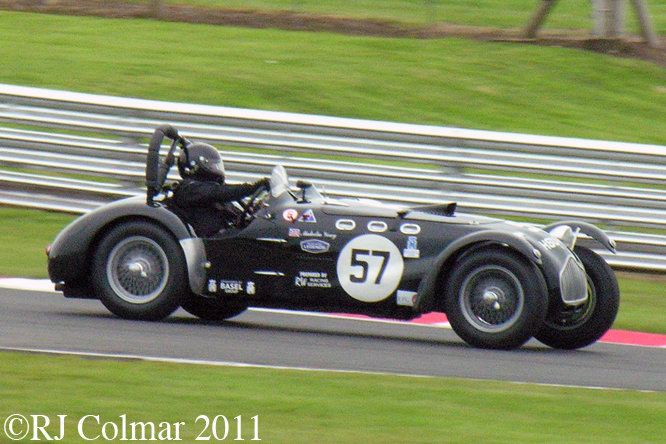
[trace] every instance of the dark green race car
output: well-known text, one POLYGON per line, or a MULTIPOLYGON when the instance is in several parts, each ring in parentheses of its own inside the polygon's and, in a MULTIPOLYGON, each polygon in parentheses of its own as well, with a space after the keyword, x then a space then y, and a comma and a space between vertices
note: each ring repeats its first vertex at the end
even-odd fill
POLYGON ((310 183, 298 182, 292 190, 284 167, 275 166, 268 186, 239 204, 242 209, 236 227, 203 239, 170 207, 165 179, 177 153, 191 143, 169 125, 158 127, 150 142, 146 171, 148 195, 117 201, 80 217, 58 235, 48 252, 49 278, 66 297, 99 299, 112 313, 127 319, 160 320, 180 307, 205 320, 222 320, 239 314, 251 306, 313 311, 360 314, 407 321, 432 311, 445 312, 452 327, 463 340, 477 348, 516 349, 533 337, 554 348, 575 349, 594 343, 611 327, 619 307, 619 289, 613 271, 596 252, 575 244, 581 233, 614 252, 615 244, 603 231, 588 223, 572 221, 555 223, 542 229, 526 224, 456 213, 454 203, 416 208, 389 206, 372 200, 333 199, 323 195, 310 183), (173 141, 166 159, 160 159, 160 148, 165 136, 173 141))

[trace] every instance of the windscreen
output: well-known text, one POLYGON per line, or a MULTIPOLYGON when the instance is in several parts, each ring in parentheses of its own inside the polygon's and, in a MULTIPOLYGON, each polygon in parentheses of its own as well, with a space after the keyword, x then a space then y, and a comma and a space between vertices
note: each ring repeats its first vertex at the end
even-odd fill
POLYGON ((271 189, 271 193, 273 197, 277 197, 289 190, 289 182, 286 170, 282 165, 277 165, 273 168, 270 180, 271 189))

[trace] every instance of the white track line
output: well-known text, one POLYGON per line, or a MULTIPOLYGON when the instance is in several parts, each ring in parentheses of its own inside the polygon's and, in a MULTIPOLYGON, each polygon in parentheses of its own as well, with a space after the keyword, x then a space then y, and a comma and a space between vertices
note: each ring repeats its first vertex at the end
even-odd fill
MULTIPOLYGON (((248 368, 282 370, 312 372, 324 372, 346 374, 393 376, 416 378, 433 378, 460 379, 456 377, 451 377, 402 373, 396 373, 376 371, 333 369, 310 367, 295 367, 223 361, 213 361, 176 358, 164 358, 136 355, 114 354, 69 351, 46 349, 38 349, 7 347, 0 347, 0 352, 32 353, 37 354, 82 357, 119 360, 152 362, 188 365, 242 368, 248 368)), ((467 378, 466 379, 492 383, 503 382, 514 384, 550 387, 562 387, 597 390, 655 392, 651 390, 639 390, 593 386, 515 381, 500 381, 489 379, 473 379, 467 378)))
POLYGON ((55 292, 54 284, 49 279, 37 279, 15 278, 0 278, 0 288, 35 291, 46 292, 55 292))

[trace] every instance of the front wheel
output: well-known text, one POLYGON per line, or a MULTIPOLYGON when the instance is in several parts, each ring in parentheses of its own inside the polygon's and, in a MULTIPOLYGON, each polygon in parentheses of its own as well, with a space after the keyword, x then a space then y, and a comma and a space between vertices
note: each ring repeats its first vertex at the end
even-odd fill
POLYGON ((159 320, 171 315, 180 305, 187 285, 185 259, 179 244, 169 233, 154 224, 147 222, 129 222, 116 226, 104 237, 95 251, 92 268, 94 289, 102 303, 114 314, 123 318, 145 320, 159 320))
POLYGON ((573 307, 562 307, 554 310, 550 309, 542 328, 535 336, 540 342, 557 349, 578 349, 594 343, 610 329, 618 312, 620 297, 619 287, 613 271, 603 258, 588 248, 575 246, 574 253, 581 259, 587 275, 588 300, 583 304, 573 307))
POLYGON ((508 249, 493 248, 485 251, 478 250, 469 254, 461 259, 452 271, 445 295, 445 309, 452 328, 467 343, 476 347, 494 349, 513 349, 519 347, 529 340, 542 324, 545 316, 548 301, 545 280, 537 267, 508 249))

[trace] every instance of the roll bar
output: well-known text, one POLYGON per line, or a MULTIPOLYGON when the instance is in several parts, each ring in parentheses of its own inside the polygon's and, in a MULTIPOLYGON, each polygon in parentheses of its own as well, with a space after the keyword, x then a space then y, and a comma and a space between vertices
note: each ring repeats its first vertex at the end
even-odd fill
POLYGON ((169 171, 175 161, 175 153, 176 149, 179 145, 183 148, 191 142, 180 136, 175 128, 170 125, 166 124, 157 127, 152 136, 149 144, 146 167, 147 205, 154 205, 153 198, 160 193, 165 182, 169 171), (162 142, 165 137, 173 140, 170 149, 163 161, 160 157, 160 151, 162 142))

